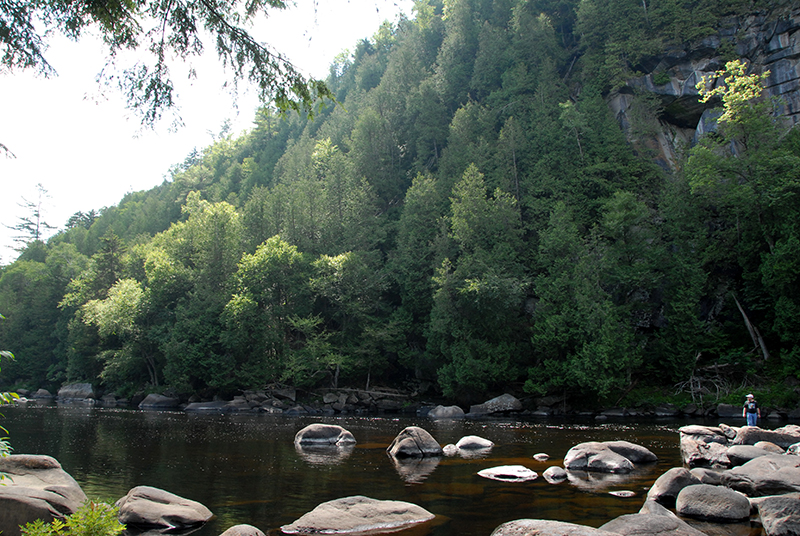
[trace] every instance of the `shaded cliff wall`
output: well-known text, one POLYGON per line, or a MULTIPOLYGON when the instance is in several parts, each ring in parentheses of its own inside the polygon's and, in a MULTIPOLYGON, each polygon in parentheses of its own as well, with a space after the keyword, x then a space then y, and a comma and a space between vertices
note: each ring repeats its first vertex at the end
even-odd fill
POLYGON ((733 59, 746 59, 749 64, 749 73, 771 72, 766 82, 766 96, 778 98, 778 111, 790 126, 800 122, 800 7, 782 15, 763 13, 741 18, 733 17, 723 21, 717 34, 682 48, 671 49, 662 55, 646 58, 637 69, 648 74, 630 80, 623 87, 609 95, 608 103, 632 143, 641 150, 650 151, 657 162, 667 170, 676 169, 679 152, 696 141, 698 136, 714 128, 717 113, 712 110, 714 103, 704 104, 699 102, 696 86, 703 76, 724 68, 725 63, 733 59), (642 128, 642 123, 648 122, 647 113, 637 113, 637 108, 649 108, 640 104, 649 102, 651 128, 642 128))

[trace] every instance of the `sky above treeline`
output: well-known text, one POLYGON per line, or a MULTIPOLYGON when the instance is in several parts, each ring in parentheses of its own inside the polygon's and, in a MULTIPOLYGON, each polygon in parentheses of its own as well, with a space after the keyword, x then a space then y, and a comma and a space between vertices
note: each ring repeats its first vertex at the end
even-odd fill
MULTIPOLYGON (((37 185, 41 184, 48 196, 43 201, 43 220, 60 230, 71 215, 114 205, 128 192, 148 189, 163 182, 172 166, 182 162, 195 148, 199 150, 211 144, 228 120, 235 134, 250 128, 259 99, 242 83, 235 99, 223 85, 230 77, 218 62, 211 43, 207 41, 204 59, 193 64, 199 74, 191 83, 175 71, 180 119, 183 125, 173 130, 170 116, 152 129, 143 129, 138 119, 126 109, 124 97, 113 89, 99 87, 94 80, 105 64, 104 48, 98 38, 85 35, 78 44, 61 37, 54 38, 45 56, 59 75, 46 79, 27 71, 0 75, 0 102, 4 102, 3 118, 0 122, 0 140, 15 156, 0 158, 0 264, 10 263, 17 255, 13 238, 18 233, 10 228, 30 212, 20 205, 38 200, 37 185)), ((412 0, 375 0, 301 2, 283 11, 272 11, 269 18, 258 23, 251 33, 291 60, 306 75, 324 79, 334 58, 346 49, 353 51, 358 40, 372 36, 384 20, 395 21, 401 12, 411 17, 412 0)))

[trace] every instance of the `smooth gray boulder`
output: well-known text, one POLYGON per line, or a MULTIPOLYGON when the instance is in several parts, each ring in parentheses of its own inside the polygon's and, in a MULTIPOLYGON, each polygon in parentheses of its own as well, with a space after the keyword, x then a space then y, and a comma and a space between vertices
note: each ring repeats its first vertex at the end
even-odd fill
POLYGON ((178 407, 180 402, 178 399, 159 394, 148 394, 142 402, 137 406, 141 409, 153 409, 157 410, 162 409, 173 409, 178 407))
POLYGON ((246 524, 240 524, 231 527, 224 531, 220 536, 266 536, 265 533, 256 527, 246 524))
POLYGON ((634 464, 649 463, 653 463, 658 460, 657 456, 647 448, 627 441, 618 440, 616 441, 607 441, 602 443, 607 447, 614 452, 628 459, 634 464))
POLYGON ((294 445, 311 446, 335 446, 352 445, 356 444, 356 440, 351 432, 338 425, 334 425, 318 423, 314 423, 305 427, 296 433, 294 440, 294 445))
POLYGON ((638 513, 620 516, 601 526, 600 529, 626 536, 639 536, 643 535, 652 536, 706 536, 704 533, 694 528, 676 516, 671 516, 655 514, 638 513))
POLYGON ((676 502, 676 512, 682 516, 717 522, 736 522, 750 518, 750 503, 746 496, 740 493, 722 486, 715 486, 707 484, 697 484, 684 487, 678 495, 676 502))
POLYGON ((51 394, 47 389, 39 388, 35 393, 31 395, 31 398, 36 399, 51 399, 55 398, 55 395, 51 394))
POLYGON ((467 450, 489 449, 493 447, 494 443, 490 440, 473 435, 462 437, 455 445, 458 449, 467 450))
POLYGON ((795 496, 776 496, 765 498, 763 501, 759 502, 757 508, 761 523, 766 536, 797 536, 800 532, 800 500, 795 496))
POLYGON ((478 405, 474 405, 470 407, 469 413, 475 415, 480 415, 521 411, 523 408, 522 404, 515 396, 508 394, 504 394, 478 405))
POLYGON ((779 446, 769 441, 759 441, 752 446, 754 446, 768 451, 775 454, 784 454, 786 449, 779 446))
POLYGON ((58 390, 58 397, 65 400, 74 399, 95 399, 96 395, 91 383, 77 383, 64 386, 58 390))
POLYGON ((435 516, 423 508, 414 504, 400 501, 381 501, 362 496, 351 496, 330 501, 321 504, 292 523, 281 527, 281 531, 288 534, 328 533, 393 532, 400 528, 433 520, 435 516))
POLYGON ((394 457, 418 457, 443 456, 443 451, 440 445, 435 440, 430 433, 420 427, 412 426, 406 428, 400 432, 387 449, 387 453, 394 457))
POLYGON ((567 480, 568 476, 567 472, 561 467, 557 466, 549 466, 542 474, 543 478, 550 484, 557 484, 563 482, 567 480))
POLYGON ((565 456, 563 464, 568 471, 593 471, 611 473, 629 473, 633 471, 634 465, 632 461, 622 455, 615 452, 608 447, 605 443, 595 442, 585 442, 577 445, 571 448, 565 456))
POLYGON ((752 497, 771 495, 777 495, 800 490, 800 457, 775 454, 769 454, 754 459, 742 465, 731 469, 721 474, 721 484, 752 497))
POLYGON ((751 445, 734 445, 729 447, 726 455, 730 461, 732 467, 739 466, 744 464, 758 457, 774 453, 764 449, 751 445))
POLYGON ((491 536, 621 536, 616 533, 587 526, 564 522, 548 520, 530 519, 520 519, 501 524, 492 532, 491 536))
POLYGON ((671 508, 674 505, 678 495, 682 489, 690 485, 700 484, 700 480, 686 468, 681 467, 670 469, 660 476, 653 484, 647 494, 647 500, 653 500, 671 508))
POLYGON ((645 500, 644 504, 640 509, 638 513, 642 514, 646 514, 664 516, 677 517, 673 512, 654 500, 645 500))
POLYGON ((715 485, 721 485, 721 473, 707 468, 695 467, 690 470, 691 474, 698 478, 699 483, 715 485))
POLYGON ((767 441, 775 444, 784 449, 788 448, 792 444, 800 442, 800 426, 796 425, 788 425, 781 428, 770 430, 754 427, 746 426, 738 429, 736 436, 732 441, 732 445, 753 445, 758 442, 763 441, 767 441))
POLYGON ((430 410, 427 415, 430 419, 460 419, 465 417, 465 412, 458 406, 445 406, 439 405, 430 410))
POLYGON ((75 480, 63 470, 59 462, 50 456, 18 454, 0 458, 0 472, 7 474, 9 478, 3 480, 0 486, 0 532, 5 536, 19 536, 21 525, 40 519, 48 523, 72 514, 87 500, 86 496, 75 480))
POLYGON ((115 504, 119 509, 119 522, 128 525, 136 525, 146 527, 162 527, 169 530, 187 528, 200 525, 208 521, 213 515, 209 509, 200 503, 157 488, 146 486, 139 486, 130 490, 127 495, 119 499, 115 504))

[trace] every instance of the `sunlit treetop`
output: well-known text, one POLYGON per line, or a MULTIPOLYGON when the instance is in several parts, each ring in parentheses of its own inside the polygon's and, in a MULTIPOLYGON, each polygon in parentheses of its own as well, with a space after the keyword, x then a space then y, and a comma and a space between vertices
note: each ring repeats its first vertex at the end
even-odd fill
POLYGON ((98 77, 105 84, 118 86, 126 96, 129 108, 141 116, 143 124, 151 126, 176 104, 169 64, 172 60, 186 61, 205 52, 204 38, 213 40, 215 50, 225 67, 231 71, 234 90, 239 81, 247 81, 257 87, 262 100, 275 103, 278 109, 312 113, 321 101, 333 97, 324 82, 306 77, 286 58, 252 36, 248 30, 257 17, 275 9, 285 9, 286 3, 282 0, 6 0, 0 0, 0 73, 6 74, 23 69, 31 69, 45 76, 55 75, 55 71, 46 58, 49 39, 58 32, 76 41, 88 32, 99 34, 107 48, 109 56, 108 65, 98 77), (118 71, 112 67, 118 54, 125 51, 139 51, 141 58, 136 64, 118 71))
POLYGON ((721 122, 736 122, 744 108, 760 96, 763 90, 763 83, 770 74, 770 70, 760 74, 746 75, 747 65, 738 60, 734 60, 726 63, 725 69, 717 71, 709 75, 703 76, 696 86, 701 96, 700 102, 705 103, 717 96, 721 98, 723 103, 723 113, 717 121, 721 122), (721 79, 723 83, 715 86, 715 82, 721 79))

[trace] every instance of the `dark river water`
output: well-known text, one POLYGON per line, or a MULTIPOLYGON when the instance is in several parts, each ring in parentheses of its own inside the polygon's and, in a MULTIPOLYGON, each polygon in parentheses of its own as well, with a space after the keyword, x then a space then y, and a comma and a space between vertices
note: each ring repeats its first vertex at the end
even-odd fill
MULTIPOLYGON (((196 536, 216 536, 234 524, 249 523, 272 535, 322 502, 353 495, 408 501, 421 506, 438 516, 430 526, 416 532, 433 536, 488 536, 500 523, 521 518, 553 519, 597 527, 617 516, 638 511, 652 482, 669 468, 681 465, 677 430, 688 420, 657 420, 635 423, 628 422, 494 421, 439 421, 408 417, 290 417, 261 414, 196 415, 181 413, 69 407, 4 408, 3 426, 7 428, 15 453, 53 455, 82 487, 89 498, 115 502, 137 484, 154 486, 205 504, 217 517, 196 532, 196 536), (528 483, 502 483, 477 476, 479 470, 502 465, 524 465, 540 474, 551 465, 560 465, 567 450, 579 442, 624 439, 648 447, 660 460, 633 475, 578 474, 560 485, 549 484, 541 477, 528 483), (441 445, 457 442, 464 435, 476 435, 492 440, 496 446, 483 458, 446 457, 426 463, 397 466, 384 450, 405 426, 418 425, 428 430, 441 445), (297 431, 313 422, 337 423, 351 431, 359 443, 354 449, 334 454, 323 452, 297 452, 292 441, 297 431), (537 462, 532 456, 543 451, 552 457, 546 462, 537 462), (616 497, 611 491, 633 491, 634 497, 616 497)), ((750 534, 747 525, 734 533, 750 534)))

